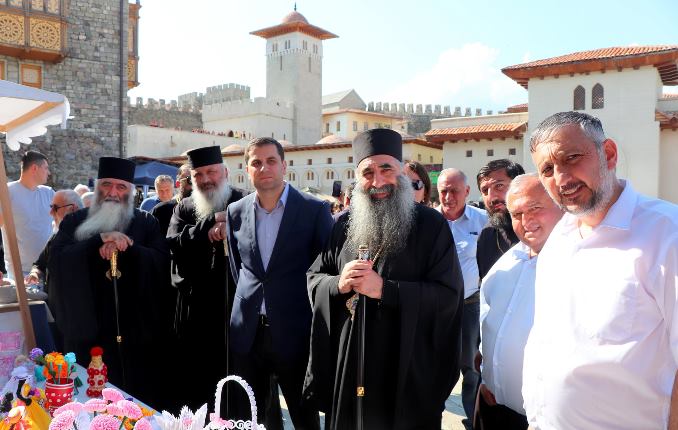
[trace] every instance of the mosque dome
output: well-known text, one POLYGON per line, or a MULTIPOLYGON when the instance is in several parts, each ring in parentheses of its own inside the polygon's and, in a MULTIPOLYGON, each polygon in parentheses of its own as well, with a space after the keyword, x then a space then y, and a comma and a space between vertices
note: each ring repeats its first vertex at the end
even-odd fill
POLYGON ((239 145, 235 144, 230 144, 232 145, 229 145, 222 150, 222 153, 239 151, 243 150, 243 147, 239 145))
POLYGON ((326 136, 318 141, 317 140, 316 145, 332 144, 347 143, 346 139, 341 137, 334 134, 329 134, 331 135, 326 136))
POLYGON ((308 24, 308 22, 306 18, 300 13, 295 10, 285 16, 282 21, 282 24, 288 24, 296 22, 301 22, 307 24, 308 24))

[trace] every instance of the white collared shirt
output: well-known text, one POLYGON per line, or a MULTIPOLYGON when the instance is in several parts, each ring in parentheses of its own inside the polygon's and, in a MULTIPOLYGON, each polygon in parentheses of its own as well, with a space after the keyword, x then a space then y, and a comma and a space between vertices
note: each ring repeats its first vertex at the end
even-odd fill
POLYGON ((667 425, 672 387, 677 368, 678 348, 677 284, 678 280, 678 205, 636 194, 628 182, 623 182, 624 190, 602 221, 586 239, 581 238, 576 217, 566 213, 553 231, 540 254, 536 277, 534 325, 525 350, 523 394, 528 419, 533 428, 545 430, 613 430, 664 429, 667 425))
MULTIPOLYGON (((485 210, 477 208, 466 204, 464 211, 458 219, 454 220, 447 220, 449 226, 455 241, 457 253, 461 268, 464 281, 464 298, 467 298, 477 292, 479 287, 479 272, 476 258, 477 242, 480 233, 488 220, 488 216, 485 210)), ((437 208, 442 214, 442 205, 437 208)))
POLYGON ((482 380, 494 394, 497 402, 521 414, 525 414, 521 390, 522 386, 523 358, 524 348, 533 322, 534 308, 534 285, 537 261, 537 257, 530 258, 530 249, 520 241, 501 256, 483 279, 480 295, 481 350, 483 357, 482 380))

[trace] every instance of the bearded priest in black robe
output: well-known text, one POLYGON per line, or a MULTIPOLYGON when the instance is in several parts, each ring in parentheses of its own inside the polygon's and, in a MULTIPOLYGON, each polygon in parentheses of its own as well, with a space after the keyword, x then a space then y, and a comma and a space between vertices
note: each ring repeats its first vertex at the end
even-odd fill
POLYGON ((377 129, 358 134, 353 144, 357 183, 352 195, 351 210, 338 219, 327 246, 308 271, 308 290, 314 309, 311 339, 311 355, 303 395, 326 413, 326 429, 356 429, 357 372, 359 365, 358 350, 361 326, 356 292, 366 296, 366 308, 364 368, 363 429, 440 429, 445 402, 458 378, 463 297, 463 281, 453 239, 446 221, 436 210, 414 203, 412 183, 401 173, 402 142, 399 133, 386 129, 377 129), (358 248, 363 245, 369 246, 370 258, 366 261, 358 259, 358 248))
POLYGON ((157 404, 158 387, 154 378, 159 372, 157 364, 165 359, 157 349, 156 339, 163 338, 157 323, 158 310, 157 301, 169 283, 169 250, 155 218, 149 214, 134 208, 134 188, 133 183, 135 164, 130 160, 103 156, 100 161, 93 205, 65 217, 53 241, 48 263, 50 275, 49 303, 54 309, 56 323, 64 338, 64 352, 75 352, 78 362, 86 367, 90 360, 90 350, 94 345, 103 347, 110 382, 150 405, 157 404), (118 251, 117 264, 121 275, 117 280, 117 311, 113 281, 106 276, 111 267, 110 260, 114 251, 118 251), (115 340, 121 335, 120 344, 115 340))
POLYGON ((193 187, 192 194, 176 205, 167 233, 173 260, 172 283, 178 291, 174 326, 181 350, 193 357, 200 357, 206 364, 189 380, 185 381, 181 394, 183 403, 194 409, 213 399, 217 381, 228 375, 227 362, 227 329, 235 288, 230 271, 228 257, 225 251, 226 213, 227 205, 243 198, 243 192, 230 187, 227 181, 228 173, 218 146, 209 146, 189 151, 187 155, 193 187))

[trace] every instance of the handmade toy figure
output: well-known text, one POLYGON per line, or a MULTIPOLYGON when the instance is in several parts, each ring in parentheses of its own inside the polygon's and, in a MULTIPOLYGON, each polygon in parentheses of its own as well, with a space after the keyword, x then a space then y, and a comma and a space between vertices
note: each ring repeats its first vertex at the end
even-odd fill
POLYGON ((105 383, 108 381, 107 374, 107 366, 102 361, 103 349, 100 347, 93 347, 90 352, 91 356, 91 361, 87 370, 88 378, 87 376, 88 388, 86 392, 88 397, 101 397, 101 393, 104 388, 105 383))

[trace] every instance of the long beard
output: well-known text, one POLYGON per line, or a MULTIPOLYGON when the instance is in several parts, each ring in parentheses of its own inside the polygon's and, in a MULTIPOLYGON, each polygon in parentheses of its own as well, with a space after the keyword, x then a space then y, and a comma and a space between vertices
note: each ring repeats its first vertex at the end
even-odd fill
POLYGON ((194 188, 191 195, 194 201, 195 213, 196 217, 200 220, 205 218, 217 212, 225 210, 232 193, 232 190, 228 183, 224 181, 218 188, 205 191, 200 190, 197 186, 194 188))
POLYGON ((87 218, 75 231, 75 238, 79 241, 85 240, 97 234, 114 231, 123 232, 129 227, 134 215, 134 196, 131 192, 128 199, 119 202, 111 201, 102 201, 98 196, 90 207, 87 218))
POLYGON ((509 212, 504 210, 500 210, 489 214, 489 223, 494 227, 506 231, 512 230, 512 220, 509 212))
POLYGON ((380 258, 396 254, 405 247, 413 223, 415 211, 414 191, 408 179, 401 175, 397 181, 397 185, 388 185, 383 188, 391 189, 391 195, 383 200, 375 200, 369 194, 380 191, 373 189, 366 191, 358 187, 355 188, 352 194, 351 206, 347 236, 347 243, 350 249, 356 253, 359 245, 368 245, 372 253, 372 259, 378 251, 380 258))

